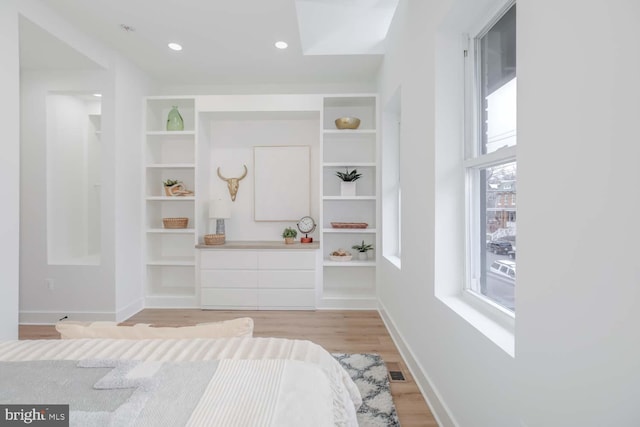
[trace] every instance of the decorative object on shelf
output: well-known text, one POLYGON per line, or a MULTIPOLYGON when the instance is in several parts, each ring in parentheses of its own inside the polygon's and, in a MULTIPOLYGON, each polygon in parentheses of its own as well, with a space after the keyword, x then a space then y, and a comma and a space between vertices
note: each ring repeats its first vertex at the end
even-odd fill
POLYGON ((208 234, 204 235, 204 241, 205 245, 221 245, 225 243, 225 235, 223 234, 208 234))
POLYGON ((356 196, 356 181, 363 175, 359 173, 358 174, 357 169, 353 169, 350 173, 348 169, 349 168, 345 168, 346 172, 336 172, 336 176, 337 176, 342 180, 341 185, 341 196, 356 196))
POLYGON ((187 228, 188 222, 189 219, 185 217, 176 217, 172 218, 164 218, 162 219, 164 228, 169 229, 183 229, 187 228))
POLYGON ((230 204, 225 200, 218 198, 210 201, 209 206, 209 219, 216 219, 216 229, 214 234, 205 235, 205 244, 209 245, 222 244, 225 242, 225 224, 224 220, 231 218, 231 213, 230 204), (208 240, 213 243, 207 243, 208 240))
POLYGON ((180 131, 184 130, 184 124, 183 119, 178 110, 178 106, 172 106, 172 108, 168 114, 166 129, 168 131, 180 131))
POLYGON ((301 237, 300 242, 303 243, 312 243, 314 238, 308 237, 308 233, 312 233, 316 228, 316 224, 312 217, 308 216, 304 216, 298 221, 297 226, 301 233, 305 233, 305 237, 301 237))
POLYGON ((177 180, 169 179, 163 181, 164 187, 165 195, 171 197, 188 196, 192 196, 194 193, 191 191, 187 190, 183 183, 177 180))
POLYGON ((338 249, 338 250, 331 252, 329 258, 333 261, 343 262, 350 261, 352 258, 352 254, 349 252, 343 249, 338 249))
POLYGON ((343 229, 365 229, 368 227, 368 223, 347 222, 332 222, 330 223, 332 227, 332 228, 343 229))
POLYGON ((246 165, 243 165, 244 169, 243 175, 237 178, 227 178, 222 175, 220 171, 220 167, 218 167, 217 172, 219 178, 227 182, 228 189, 231 196, 231 201, 235 201, 236 197, 239 187, 239 182, 247 176, 248 172, 246 165))
POLYGON ((288 228, 285 228, 282 234, 282 236, 285 240, 286 245, 287 244, 293 244, 294 240, 297 235, 297 231, 290 227, 286 227, 288 228))
POLYGON ((353 249, 357 250, 359 253, 359 259, 362 260, 367 260, 367 253, 368 251, 373 249, 373 245, 371 244, 365 244, 364 239, 361 244, 357 245, 353 245, 352 248, 353 249))
POLYGON ((338 130, 339 129, 356 129, 359 127, 360 123, 360 119, 355 117, 342 117, 335 120, 335 124, 338 130))

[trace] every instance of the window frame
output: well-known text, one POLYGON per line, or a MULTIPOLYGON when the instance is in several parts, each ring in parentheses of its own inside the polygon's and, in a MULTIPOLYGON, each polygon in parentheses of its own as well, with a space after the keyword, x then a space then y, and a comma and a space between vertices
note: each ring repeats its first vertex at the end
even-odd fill
POLYGON ((464 90, 464 158, 462 163, 465 179, 465 279, 463 287, 462 297, 465 301, 503 324, 512 325, 515 318, 515 312, 497 303, 480 292, 482 267, 482 250, 486 250, 486 242, 480 238, 482 226, 481 221, 483 217, 481 210, 481 170, 517 161, 517 145, 501 148, 487 154, 482 154, 481 74, 480 41, 509 10, 516 4, 516 0, 507 0, 487 18, 477 21, 478 25, 465 35, 464 90))

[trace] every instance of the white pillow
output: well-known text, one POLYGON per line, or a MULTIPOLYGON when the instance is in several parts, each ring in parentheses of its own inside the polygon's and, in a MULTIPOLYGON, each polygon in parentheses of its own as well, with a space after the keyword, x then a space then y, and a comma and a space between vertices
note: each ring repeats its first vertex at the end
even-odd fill
POLYGON ((59 322, 54 326, 60 334, 62 339, 95 338, 138 339, 170 339, 193 338, 217 338, 240 337, 252 337, 253 331, 253 322, 251 318, 246 317, 223 321, 198 324, 194 326, 174 327, 153 327, 148 324, 136 324, 132 326, 118 326, 117 322, 106 321, 88 322, 75 322, 69 321, 59 322))

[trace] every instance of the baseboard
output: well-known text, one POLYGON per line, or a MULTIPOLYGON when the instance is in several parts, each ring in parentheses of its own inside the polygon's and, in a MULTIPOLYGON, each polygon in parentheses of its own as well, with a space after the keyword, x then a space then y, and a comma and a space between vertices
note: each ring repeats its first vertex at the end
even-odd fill
POLYGON ((56 323, 65 316, 68 317, 64 320, 79 321, 116 321, 116 313, 112 312, 89 312, 67 311, 19 311, 19 324, 24 325, 52 325, 56 323))
POLYGON ((379 302, 378 310, 385 325, 416 383, 432 412, 439 426, 444 427, 457 427, 457 424, 430 378, 416 358, 392 319, 387 312, 383 304, 379 302))
POLYGON ((317 309, 322 310, 376 310, 378 307, 378 300, 374 297, 369 298, 322 298, 319 303, 317 309))
POLYGON ((145 308, 144 305, 144 299, 140 298, 121 309, 116 312, 116 321, 119 322, 125 321, 145 308))

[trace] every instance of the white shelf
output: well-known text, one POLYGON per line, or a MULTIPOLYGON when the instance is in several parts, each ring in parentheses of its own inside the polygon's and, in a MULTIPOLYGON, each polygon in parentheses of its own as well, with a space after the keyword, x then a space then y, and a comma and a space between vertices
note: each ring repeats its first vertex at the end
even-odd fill
POLYGON ((376 267, 376 262, 372 260, 362 261, 358 260, 346 261, 332 261, 329 259, 325 259, 323 265, 326 267, 376 267))
POLYGON ((376 167, 376 163, 374 162, 325 162, 327 163, 323 163, 323 167, 352 167, 350 168, 359 167, 376 167))
POLYGON ((322 131, 326 134, 375 134, 377 130, 373 129, 325 129, 322 131))
POLYGON ((374 228, 323 228, 323 233, 349 233, 353 234, 356 233, 361 233, 374 234, 378 231, 374 228))
POLYGON ((175 229, 155 228, 150 228, 152 229, 147 229, 147 233, 171 234, 195 234, 195 229, 191 228, 179 229, 175 229))
POLYGON ((323 200, 335 200, 354 201, 365 200, 376 200, 376 196, 323 196, 323 200))
POLYGON ((148 201, 193 201, 195 200, 195 196, 174 197, 166 196, 147 196, 146 199, 148 201))
POLYGON ((159 135, 160 136, 180 136, 191 135, 195 135, 195 131, 193 130, 185 130, 183 131, 148 131, 145 133, 149 136, 159 135))
POLYGON ((151 164, 147 165, 147 168, 151 168, 155 169, 156 168, 173 168, 194 169, 196 164, 192 163, 158 163, 156 164, 151 164))
MULTIPOLYGON (((321 201, 322 213, 321 222, 323 226, 320 237, 327 248, 349 248, 362 240, 372 243, 376 249, 380 244, 376 227, 378 220, 378 178, 380 170, 377 160, 379 134, 376 129, 379 122, 378 115, 377 96, 370 94, 355 94, 353 95, 326 95, 323 101, 322 155, 320 176, 322 180, 322 192, 321 201), (356 169, 364 175, 357 182, 357 191, 355 196, 341 196, 340 180, 334 175, 345 168, 356 169), (334 120, 339 117, 358 117, 361 121, 360 128, 353 130, 334 129, 334 120), (342 222, 360 222, 370 224, 370 228, 334 228, 330 226, 331 221, 342 222)), ((376 259, 358 260, 358 252, 353 252, 354 258, 350 261, 333 261, 327 257, 323 259, 323 287, 319 305, 324 308, 364 308, 375 307, 376 259)))

